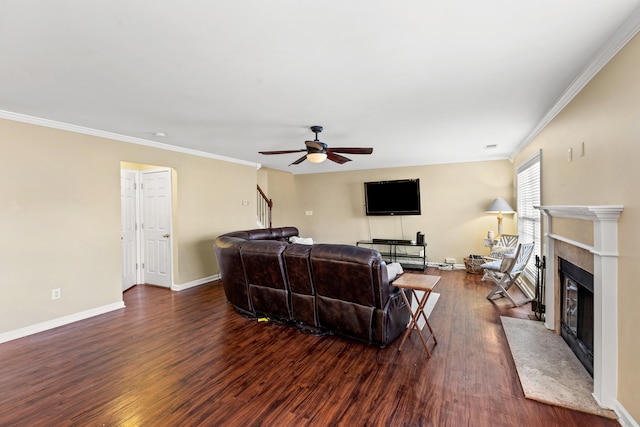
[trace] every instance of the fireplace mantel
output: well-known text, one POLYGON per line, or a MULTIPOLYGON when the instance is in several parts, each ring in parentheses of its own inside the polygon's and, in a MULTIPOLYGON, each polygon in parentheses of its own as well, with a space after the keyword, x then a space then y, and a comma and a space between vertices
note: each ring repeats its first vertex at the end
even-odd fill
POLYGON ((535 208, 542 210, 549 216, 596 221, 617 221, 623 209, 623 205, 596 205, 592 206, 586 205, 548 205, 544 206, 535 206, 535 208))
POLYGON ((623 210, 623 205, 586 206, 582 205, 547 205, 549 206, 534 206, 546 214, 545 233, 546 268, 545 281, 546 285, 545 300, 545 327, 555 330, 557 311, 555 304, 556 287, 555 278, 557 269, 555 251, 555 239, 587 250, 593 254, 594 262, 594 396, 600 405, 607 408, 614 408, 617 396, 618 366, 618 303, 618 219, 623 210), (554 232, 552 228, 552 217, 593 221, 593 246, 574 241, 554 232))

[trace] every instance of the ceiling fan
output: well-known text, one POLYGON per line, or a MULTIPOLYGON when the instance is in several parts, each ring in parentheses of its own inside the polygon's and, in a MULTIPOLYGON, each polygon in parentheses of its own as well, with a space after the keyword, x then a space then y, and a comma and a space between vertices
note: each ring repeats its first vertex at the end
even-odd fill
POLYGON ((289 166, 301 163, 306 159, 313 163, 320 163, 327 159, 339 164, 343 164, 352 160, 337 153, 354 154, 372 154, 374 148, 343 147, 331 148, 324 143, 318 140, 318 133, 322 132, 323 126, 311 126, 311 131, 315 133, 315 139, 312 141, 305 141, 306 149, 292 150, 268 151, 261 151, 260 154, 270 155, 279 154, 286 154, 300 152, 308 152, 306 154, 290 164, 289 166))

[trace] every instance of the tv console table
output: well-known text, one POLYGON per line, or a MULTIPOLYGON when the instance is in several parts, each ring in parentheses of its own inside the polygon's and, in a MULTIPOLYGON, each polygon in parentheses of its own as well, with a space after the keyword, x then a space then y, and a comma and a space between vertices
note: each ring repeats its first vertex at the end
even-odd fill
POLYGON ((366 246, 375 249, 378 247, 385 247, 378 250, 386 262, 397 262, 401 264, 403 269, 412 270, 419 270, 424 271, 427 265, 426 258, 426 251, 427 243, 414 243, 398 240, 390 240, 384 241, 381 239, 375 239, 373 240, 361 240, 357 242, 356 246, 366 246), (398 252, 399 247, 405 249, 398 252), (417 247, 421 250, 416 252, 417 247))

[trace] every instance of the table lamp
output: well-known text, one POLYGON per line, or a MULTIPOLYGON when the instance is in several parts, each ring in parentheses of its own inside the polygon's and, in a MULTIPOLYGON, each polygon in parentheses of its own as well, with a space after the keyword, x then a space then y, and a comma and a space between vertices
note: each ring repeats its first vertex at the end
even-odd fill
POLYGON ((490 205, 486 210, 486 213, 497 213, 498 225, 498 235, 494 238, 499 238, 502 233, 502 222, 503 218, 502 213, 513 213, 515 212, 511 206, 502 198, 496 198, 490 205))

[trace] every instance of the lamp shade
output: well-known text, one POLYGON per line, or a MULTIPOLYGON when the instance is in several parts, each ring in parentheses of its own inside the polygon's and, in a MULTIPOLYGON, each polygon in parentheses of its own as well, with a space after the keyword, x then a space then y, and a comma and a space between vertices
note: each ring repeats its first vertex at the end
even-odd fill
POLYGON ((496 198, 490 205, 486 210, 487 213, 500 213, 498 212, 507 213, 513 213, 515 212, 511 206, 502 198, 496 198))

